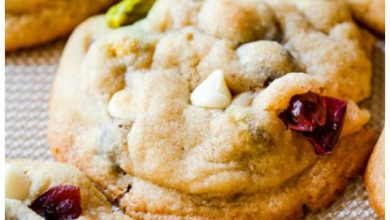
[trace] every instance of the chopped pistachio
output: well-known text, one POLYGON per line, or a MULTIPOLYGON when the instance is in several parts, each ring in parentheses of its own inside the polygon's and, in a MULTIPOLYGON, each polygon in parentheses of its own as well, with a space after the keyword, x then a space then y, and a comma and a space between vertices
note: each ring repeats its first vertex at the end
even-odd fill
POLYGON ((145 16, 152 6, 154 4, 155 0, 124 0, 111 7, 106 14, 108 25, 113 28, 117 28, 124 25, 130 24, 145 16))

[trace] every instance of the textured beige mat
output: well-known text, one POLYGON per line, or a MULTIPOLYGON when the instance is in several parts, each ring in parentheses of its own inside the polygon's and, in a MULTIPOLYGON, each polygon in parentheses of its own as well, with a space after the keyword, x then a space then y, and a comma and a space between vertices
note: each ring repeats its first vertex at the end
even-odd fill
MULTIPOLYGON (((48 105, 49 91, 65 41, 60 41, 49 45, 6 55, 5 80, 6 109, 5 116, 5 142, 6 146, 5 151, 6 157, 17 157, 52 160, 46 141, 46 135, 48 111, 48 105)), ((350 184, 346 190, 332 206, 322 212, 315 214, 309 214, 306 219, 361 219, 363 220, 378 219, 369 205, 366 192, 361 177, 350 184)), ((374 53, 374 63, 373 96, 362 105, 370 110, 372 114, 372 125, 376 133, 379 134, 384 124, 384 59, 383 44, 379 43, 377 48, 374 53)))

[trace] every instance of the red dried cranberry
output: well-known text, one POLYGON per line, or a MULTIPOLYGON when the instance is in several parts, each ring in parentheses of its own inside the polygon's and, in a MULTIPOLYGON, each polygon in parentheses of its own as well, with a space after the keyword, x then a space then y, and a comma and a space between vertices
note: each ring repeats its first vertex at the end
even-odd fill
POLYGON ((43 217, 47 220, 70 220, 78 218, 82 214, 81 203, 81 195, 79 187, 74 186, 70 185, 60 185, 51 188, 44 193, 32 202, 30 208, 38 214, 43 217))
POLYGON ((309 93, 302 95, 297 95, 291 98, 289 107, 279 116, 284 120, 289 120, 288 127, 290 129, 296 131, 310 132, 314 131, 317 126, 323 126, 326 121, 326 104, 324 100, 319 96, 313 93, 309 93))
POLYGON ((297 131, 306 137, 312 144, 316 153, 322 155, 329 153, 333 149, 337 142, 342 129, 343 121, 347 107, 347 103, 344 101, 329 97, 321 96, 311 92, 293 96, 290 100, 289 105, 286 110, 282 112, 279 116, 290 130, 297 131))

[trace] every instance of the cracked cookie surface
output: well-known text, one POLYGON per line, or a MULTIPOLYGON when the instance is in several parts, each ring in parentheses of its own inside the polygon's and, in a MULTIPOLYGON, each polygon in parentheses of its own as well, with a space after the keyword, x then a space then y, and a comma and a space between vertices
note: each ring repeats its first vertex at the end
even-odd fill
POLYGON ((137 218, 181 217, 192 218, 241 218, 284 219, 302 216, 305 206, 314 211, 329 204, 364 164, 372 148, 373 134, 367 126, 370 116, 369 111, 359 108, 356 103, 370 96, 371 63, 370 58, 372 41, 364 39, 363 34, 353 21, 346 5, 331 1, 297 1, 213 0, 197 1, 159 0, 153 7, 146 18, 133 25, 113 30, 106 29, 103 17, 95 17, 82 24, 71 37, 65 49, 53 88, 50 104, 49 140, 55 158, 75 165, 95 181, 110 199, 117 200, 126 213, 137 218), (344 100, 348 103, 341 134, 338 143, 329 156, 316 156, 311 144, 302 136, 286 128, 279 115, 286 108, 292 96, 311 92, 344 100), (191 94, 200 87, 199 93, 210 99, 198 105, 192 102, 191 94), (200 85, 207 81, 217 84, 213 89, 200 85), (224 73, 222 78, 212 77, 216 70, 224 73), (209 105, 211 101, 225 100, 222 105, 209 105), (226 101, 231 94, 231 99, 226 106, 226 101))

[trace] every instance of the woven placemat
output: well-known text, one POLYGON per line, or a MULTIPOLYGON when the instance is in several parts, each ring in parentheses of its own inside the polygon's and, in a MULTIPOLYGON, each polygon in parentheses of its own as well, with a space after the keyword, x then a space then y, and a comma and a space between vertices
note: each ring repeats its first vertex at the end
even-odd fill
MULTIPOLYGON (((50 89, 62 50, 65 44, 65 40, 62 40, 45 46, 13 53, 6 54, 5 81, 5 142, 6 146, 5 151, 6 157, 17 158, 27 158, 53 160, 50 154, 46 140, 46 136, 48 112, 48 102, 50 89)), ((315 214, 309 214, 305 219, 360 219, 369 220, 378 218, 369 205, 367 198, 367 194, 361 177, 351 183, 334 204, 325 210, 315 214)), ((384 48, 383 42, 379 42, 373 56, 374 69, 373 86, 373 94, 371 98, 363 103, 362 106, 370 110, 372 114, 371 124, 377 135, 379 134, 383 127, 384 121, 384 48)))

